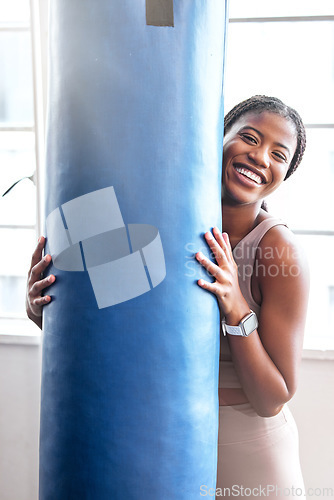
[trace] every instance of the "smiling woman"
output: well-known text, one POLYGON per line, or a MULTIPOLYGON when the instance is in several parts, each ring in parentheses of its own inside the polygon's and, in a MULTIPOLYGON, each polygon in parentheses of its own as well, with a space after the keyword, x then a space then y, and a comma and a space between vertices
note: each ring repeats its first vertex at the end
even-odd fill
POLYGON ((223 176, 223 194, 230 197, 246 196, 245 201, 255 201, 260 195, 264 198, 275 190, 284 180, 297 145, 296 133, 294 124, 282 117, 268 112, 257 113, 251 112, 238 119, 225 135, 225 154, 223 176), (242 190, 243 185, 252 189, 242 190), (228 191, 230 184, 232 191, 228 191))
MULTIPOLYGON (((310 266, 311 284, 304 343, 304 357, 332 358, 334 349, 334 302, 333 298, 334 274, 327 268, 334 251, 333 191, 334 187, 334 75, 333 69, 334 53, 334 2, 330 0, 302 0, 271 2, 264 0, 237 0, 230 3, 230 18, 225 87, 225 108, 228 112, 234 104, 255 93, 277 95, 296 109, 302 111, 307 135, 307 147, 302 169, 270 197, 267 201, 270 212, 283 218, 305 249, 310 266), (261 51, 261 60, 269 63, 254 65, 254 54, 260 55, 255 48, 261 51), (314 206, 321 207, 321 215, 315 210, 314 206), (305 203, 305 198, 312 197, 312 202, 305 203), (241 85, 240 69, 244 78, 241 85), (318 173, 314 177, 315 167, 318 173)), ((315 483, 322 481, 317 476, 322 468, 311 466, 311 461, 304 460, 308 477, 315 483)), ((305 436, 310 440, 310 419, 309 426, 305 426, 305 436)), ((312 438, 315 449, 319 446, 313 433, 312 438)), ((319 362, 319 374, 323 371, 324 363, 319 362)), ((323 446, 327 447, 327 438, 323 437, 323 446)))
MULTIPOLYGON (((299 461, 297 430, 292 415, 285 405, 296 391, 299 365, 301 355, 308 295, 308 269, 303 254, 292 233, 281 220, 273 218, 261 208, 264 198, 273 192, 295 171, 301 160, 305 147, 305 131, 299 115, 276 98, 255 96, 236 106, 226 117, 223 151, 222 180, 223 234, 216 228, 204 236, 217 262, 212 262, 199 251, 196 255, 197 259, 216 280, 212 283, 199 279, 198 285, 216 295, 222 319, 219 388, 220 413, 218 475, 218 487, 225 491, 237 484, 252 489, 259 485, 276 485, 280 488, 304 488, 299 461)), ((272 492, 267 496, 275 498, 277 492, 272 492)))
MULTIPOLYGON (((237 120, 246 117, 248 113, 259 114, 266 112, 285 118, 289 123, 294 125, 294 133, 291 135, 296 135, 297 143, 294 149, 294 153, 290 159, 290 164, 285 179, 287 179, 296 169, 300 163, 305 151, 306 143, 306 135, 304 126, 300 116, 294 109, 286 105, 280 100, 274 97, 258 96, 254 97, 241 102, 230 110, 225 117, 224 128, 224 135, 225 137, 237 120)), ((288 153, 292 154, 287 145, 281 144, 276 136, 274 146, 288 150, 288 153)), ((279 152, 275 152, 278 156, 282 155, 282 159, 287 158, 279 152)), ((281 130, 282 133, 286 136, 286 132, 281 130)), ((255 128, 255 132, 258 132, 255 128)))

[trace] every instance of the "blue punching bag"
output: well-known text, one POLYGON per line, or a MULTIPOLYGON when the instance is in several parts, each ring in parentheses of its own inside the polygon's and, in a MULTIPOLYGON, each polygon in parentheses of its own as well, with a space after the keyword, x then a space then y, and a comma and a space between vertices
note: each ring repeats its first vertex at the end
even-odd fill
POLYGON ((202 498, 205 487, 215 487, 217 450, 218 402, 219 315, 215 298, 195 283, 204 273, 193 257, 198 249, 208 253, 202 236, 205 231, 221 222, 220 194, 223 117, 222 87, 226 22, 225 1, 219 0, 52 0, 50 18, 50 76, 47 151, 46 222, 47 250, 54 259, 49 271, 58 277, 51 291, 53 300, 44 310, 44 323, 40 452, 40 500, 189 500, 202 498))

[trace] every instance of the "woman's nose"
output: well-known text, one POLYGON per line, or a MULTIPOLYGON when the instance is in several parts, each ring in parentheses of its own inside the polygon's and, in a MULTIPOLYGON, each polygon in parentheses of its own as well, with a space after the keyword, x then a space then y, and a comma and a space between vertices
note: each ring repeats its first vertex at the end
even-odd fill
POLYGON ((270 166, 270 158, 268 152, 265 148, 253 148, 248 154, 249 158, 255 163, 260 166, 267 168, 270 166))

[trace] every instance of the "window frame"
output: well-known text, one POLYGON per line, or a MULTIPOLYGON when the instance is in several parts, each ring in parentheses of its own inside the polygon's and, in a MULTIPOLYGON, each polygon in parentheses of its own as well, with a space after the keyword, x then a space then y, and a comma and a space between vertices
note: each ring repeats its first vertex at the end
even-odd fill
MULTIPOLYGON (((24 32, 30 34, 31 52, 31 60, 33 91, 33 123, 29 124, 14 123, 9 125, 0 123, 0 132, 34 132, 35 167, 34 180, 36 187, 36 220, 35 225, 19 224, 15 225, 11 224, 1 224, 0 229, 35 229, 36 236, 41 234, 43 221, 42 216, 42 207, 44 206, 43 179, 43 166, 45 154, 44 145, 44 136, 45 138, 44 123, 43 74, 40 15, 39 6, 39 0, 29 0, 30 22, 26 23, 0 23, 0 33, 5 32, 24 32)), ((0 343, 10 344, 14 343, 35 345, 40 343, 41 334, 37 326, 33 325, 30 320, 23 318, 0 317, 0 343)))

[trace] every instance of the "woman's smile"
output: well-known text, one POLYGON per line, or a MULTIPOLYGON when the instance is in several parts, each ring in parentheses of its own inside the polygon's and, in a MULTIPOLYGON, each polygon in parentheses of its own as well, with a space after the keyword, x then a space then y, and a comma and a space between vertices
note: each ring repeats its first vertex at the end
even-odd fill
POLYGON ((256 185, 266 184, 266 179, 264 175, 260 172, 256 172, 255 169, 245 164, 239 163, 234 163, 233 166, 236 171, 240 176, 241 174, 240 180, 244 182, 245 182, 244 178, 245 178, 252 183, 256 185))

